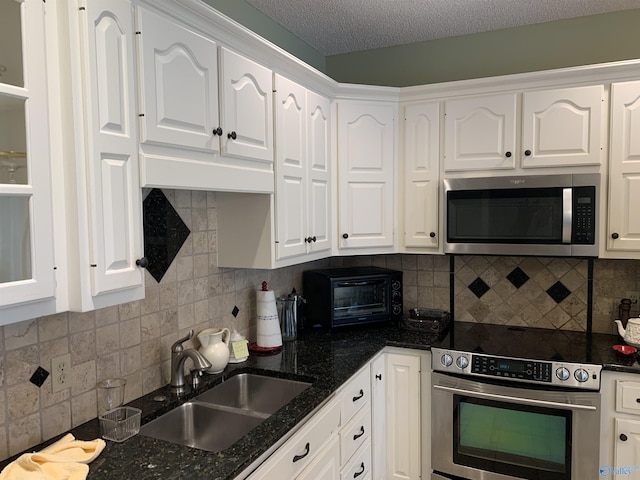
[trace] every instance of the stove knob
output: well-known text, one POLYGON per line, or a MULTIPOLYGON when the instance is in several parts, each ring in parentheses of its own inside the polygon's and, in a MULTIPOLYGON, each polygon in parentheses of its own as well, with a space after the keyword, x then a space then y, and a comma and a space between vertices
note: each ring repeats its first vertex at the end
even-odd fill
POLYGON ((568 369, 564 367, 561 367, 556 370, 556 376, 559 380, 564 381, 568 380, 570 376, 570 373, 568 369))
POLYGON ((589 379, 589 375, 587 371, 581 368, 579 368, 574 372, 574 376, 577 381, 581 383, 585 382, 589 379))
POLYGON ((446 367, 447 367, 451 366, 453 362, 453 358, 450 354, 446 353, 447 354, 443 354, 441 358, 441 364, 446 367))
POLYGON ((467 367, 469 363, 468 359, 467 358, 463 356, 459 356, 456 360, 456 365, 461 369, 463 369, 467 367))

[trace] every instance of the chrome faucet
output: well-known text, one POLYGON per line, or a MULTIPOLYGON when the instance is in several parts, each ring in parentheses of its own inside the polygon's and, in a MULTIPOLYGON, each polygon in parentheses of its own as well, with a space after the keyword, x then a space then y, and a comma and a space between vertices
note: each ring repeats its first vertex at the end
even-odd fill
POLYGON ((191 358, 194 364, 194 369, 192 369, 192 375, 200 376, 201 372, 211 367, 211 363, 200 353, 196 350, 191 348, 185 349, 182 343, 192 338, 194 333, 192 328, 185 337, 178 340, 171 346, 171 379, 170 384, 172 392, 177 393, 183 393, 186 389, 186 382, 184 372, 184 364, 187 358, 191 358))

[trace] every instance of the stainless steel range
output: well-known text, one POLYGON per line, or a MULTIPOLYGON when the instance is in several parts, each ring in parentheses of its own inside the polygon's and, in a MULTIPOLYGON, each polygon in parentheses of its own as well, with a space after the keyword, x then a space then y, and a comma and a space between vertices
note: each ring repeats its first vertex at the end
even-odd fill
POLYGON ((539 480, 595 480, 599 479, 600 391, 601 365, 516 358, 440 348, 432 348, 432 457, 433 479, 506 480, 520 479, 539 480))

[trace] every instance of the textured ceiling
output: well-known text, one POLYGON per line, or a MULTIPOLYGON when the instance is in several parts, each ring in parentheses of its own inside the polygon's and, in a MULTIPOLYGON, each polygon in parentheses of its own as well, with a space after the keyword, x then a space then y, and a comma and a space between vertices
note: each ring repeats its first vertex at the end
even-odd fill
POLYGON ((329 55, 469 34, 622 10, 640 8, 640 0, 245 0, 324 55, 329 55))

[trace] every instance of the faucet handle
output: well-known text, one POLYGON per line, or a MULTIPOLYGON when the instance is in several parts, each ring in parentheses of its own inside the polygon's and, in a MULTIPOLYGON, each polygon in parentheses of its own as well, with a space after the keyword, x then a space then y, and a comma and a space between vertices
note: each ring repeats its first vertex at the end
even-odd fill
POLYGON ((190 329, 187 335, 183 338, 179 339, 172 345, 171 350, 172 352, 177 353, 183 351, 184 348, 182 344, 183 343, 187 341, 193 337, 194 331, 193 329, 190 329))

